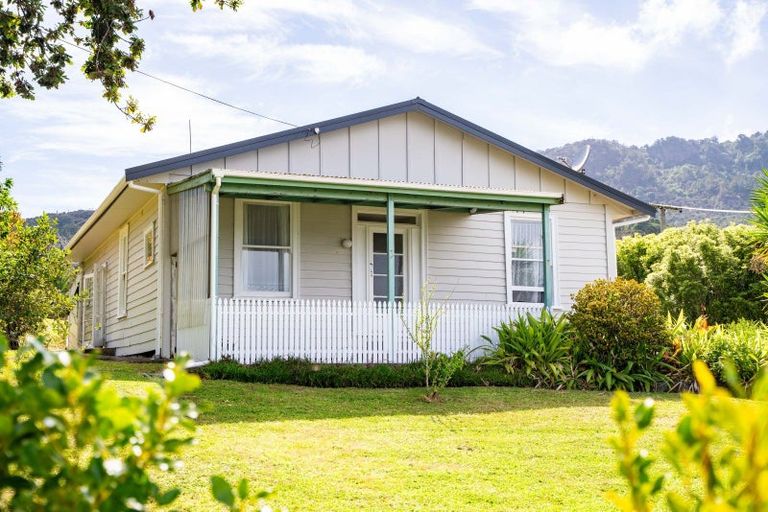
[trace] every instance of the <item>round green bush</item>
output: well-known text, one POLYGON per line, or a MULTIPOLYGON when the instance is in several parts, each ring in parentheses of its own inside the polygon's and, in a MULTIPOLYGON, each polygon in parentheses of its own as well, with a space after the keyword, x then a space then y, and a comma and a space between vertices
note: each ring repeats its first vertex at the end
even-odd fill
POLYGON ((666 326, 660 301, 656 294, 646 285, 633 280, 619 278, 613 281, 600 279, 586 285, 573 296, 574 301, 570 315, 571 325, 574 331, 575 348, 580 359, 597 361, 620 371, 627 367, 630 363, 635 367, 646 368, 649 363, 658 360, 660 354, 670 346, 671 338, 666 326))

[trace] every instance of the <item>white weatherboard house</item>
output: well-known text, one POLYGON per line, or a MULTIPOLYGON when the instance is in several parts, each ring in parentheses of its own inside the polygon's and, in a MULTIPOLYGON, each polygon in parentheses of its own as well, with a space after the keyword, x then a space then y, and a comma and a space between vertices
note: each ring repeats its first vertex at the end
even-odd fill
POLYGON ((527 311, 569 308, 572 294, 590 280, 615 277, 614 226, 654 214, 653 207, 444 110, 420 98, 127 169, 124 177, 68 244, 82 271, 78 288, 86 293, 77 311, 70 343, 83 347, 97 347, 117 355, 150 354, 166 357, 185 350, 201 361, 230 357, 245 362, 294 355, 320 362, 404 362, 418 357, 404 325, 411 322, 423 283, 430 283, 442 312, 434 344, 443 351, 480 346, 494 325, 527 311))

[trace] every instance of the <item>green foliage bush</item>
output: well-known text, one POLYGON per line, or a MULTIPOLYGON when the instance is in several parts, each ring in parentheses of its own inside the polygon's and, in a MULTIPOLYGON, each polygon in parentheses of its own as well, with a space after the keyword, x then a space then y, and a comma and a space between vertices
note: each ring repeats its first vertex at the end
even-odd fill
POLYGON ((709 325, 702 316, 689 325, 682 314, 674 321, 670 316, 667 321, 669 328, 672 333, 674 350, 670 356, 670 362, 674 370, 670 375, 673 381, 673 389, 695 389, 692 368, 694 360, 702 360, 712 372, 719 383, 726 384, 730 364, 741 386, 749 386, 759 373, 762 368, 768 364, 768 328, 763 323, 746 320, 741 320, 728 324, 709 325))
POLYGON ((633 390, 635 379, 645 388, 654 382, 664 379, 660 371, 660 364, 664 354, 670 347, 671 338, 666 326, 659 299, 649 287, 636 281, 619 278, 613 281, 598 280, 588 284, 575 294, 570 319, 574 334, 574 348, 577 360, 587 365, 586 380, 604 389, 612 389, 618 380, 618 386, 633 390))
MULTIPOLYGON (((424 368, 421 362, 399 365, 377 364, 318 364, 300 359, 275 359, 250 365, 243 365, 232 360, 224 360, 211 363, 195 370, 202 378, 219 379, 270 384, 286 384, 312 387, 331 388, 349 387, 358 388, 399 388, 420 387, 424 385, 424 368)), ((509 374, 500 368, 485 366, 478 363, 464 366, 455 372, 447 385, 451 387, 480 386, 520 386, 531 385, 530 381, 520 374, 509 374)))
POLYGON ((170 504, 180 494, 176 488, 162 489, 156 482, 157 471, 173 471, 179 463, 179 451, 193 440, 196 412, 192 404, 179 401, 180 397, 197 386, 200 379, 185 372, 182 359, 164 369, 162 386, 149 388, 146 396, 122 396, 93 368, 92 360, 73 352, 51 353, 36 340, 16 352, 9 351, 4 340, 0 341, 0 510, 90 511, 143 510, 147 504, 162 506, 170 504))
POLYGON ((610 440, 616 453, 621 476, 627 481, 629 492, 623 495, 614 493, 609 496, 619 509, 626 512, 651 512, 662 497, 665 507, 675 512, 692 511, 765 511, 768 507, 768 374, 763 374, 756 382, 748 396, 737 390, 736 397, 748 397, 752 400, 735 400, 727 390, 717 387, 715 379, 702 361, 698 360, 691 366, 701 393, 682 395, 686 411, 674 428, 665 433, 661 452, 677 482, 654 470, 656 459, 648 451, 637 446, 642 436, 652 424, 656 405, 649 398, 634 406, 625 392, 617 392, 612 401, 613 416, 620 432, 610 440))
POLYGON ((538 318, 530 313, 494 328, 499 342, 495 343, 488 337, 484 337, 490 344, 490 352, 483 364, 503 367, 509 373, 521 373, 537 387, 558 388, 572 386, 572 334, 568 318, 564 315, 556 317, 544 308, 538 318))
POLYGON ((761 294, 761 275, 752 271, 755 228, 744 225, 733 225, 723 229, 709 222, 691 222, 683 227, 669 228, 659 234, 627 237, 617 242, 618 272, 620 276, 648 284, 659 297, 665 310, 677 313, 682 310, 687 318, 694 318, 705 314, 712 323, 727 323, 741 318, 762 319, 764 315, 760 302, 761 294))

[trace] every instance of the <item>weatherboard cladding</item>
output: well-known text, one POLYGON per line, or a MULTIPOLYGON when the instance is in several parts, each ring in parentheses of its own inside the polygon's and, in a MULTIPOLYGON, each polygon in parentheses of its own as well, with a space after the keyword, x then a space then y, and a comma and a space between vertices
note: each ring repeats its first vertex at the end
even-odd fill
MULTIPOLYGON (((532 150, 526 148, 419 98, 337 118, 192 153, 126 169, 126 180, 133 180, 172 170, 221 159, 267 147, 287 143, 290 151, 290 142, 311 136, 316 127, 323 133, 355 126, 355 131, 364 130, 364 124, 394 115, 411 112, 420 112, 545 169, 646 214, 655 214, 655 208, 648 204, 613 188, 595 179, 573 170, 532 150)), ((475 149, 469 138, 469 155, 475 149)), ((408 155, 409 159, 418 155, 408 155)))

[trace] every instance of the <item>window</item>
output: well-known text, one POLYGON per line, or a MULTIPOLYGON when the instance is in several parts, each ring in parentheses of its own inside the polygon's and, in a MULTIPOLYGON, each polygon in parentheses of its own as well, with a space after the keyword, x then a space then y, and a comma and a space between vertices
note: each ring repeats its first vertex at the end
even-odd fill
POLYGON ((292 207, 288 203, 241 202, 238 211, 239 220, 236 237, 238 241, 239 293, 249 295, 280 296, 290 296, 292 292, 294 245, 292 230, 292 207))
MULTIPOLYGON (((372 241, 373 301, 386 302, 388 299, 388 267, 387 236, 386 232, 374 232, 372 241)), ((405 269, 404 236, 401 232, 394 235, 395 242, 394 251, 395 264, 394 277, 395 284, 394 297, 396 301, 401 302, 404 300, 405 290, 405 269)))
POLYGON ((144 267, 146 268, 154 263, 154 252, 155 243, 154 245, 155 233, 155 225, 154 220, 151 225, 147 227, 144 233, 144 267))
POLYGON ((126 224, 119 232, 118 255, 118 317, 124 317, 127 313, 127 299, 128 277, 128 242, 129 228, 126 224))
POLYGON ((507 218, 508 276, 507 280, 509 285, 508 297, 510 302, 544 303, 544 258, 541 215, 535 214, 509 214, 507 218))

